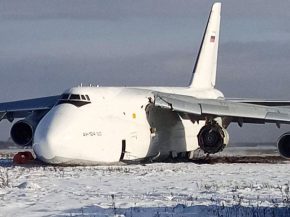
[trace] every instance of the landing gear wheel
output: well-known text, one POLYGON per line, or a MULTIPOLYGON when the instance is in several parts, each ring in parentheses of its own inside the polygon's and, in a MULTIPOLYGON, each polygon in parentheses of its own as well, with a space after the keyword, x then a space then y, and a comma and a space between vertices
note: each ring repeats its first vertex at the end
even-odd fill
POLYGON ((18 164, 26 164, 34 160, 35 159, 32 154, 31 152, 27 151, 23 152, 19 152, 15 155, 13 159, 13 163, 18 164))

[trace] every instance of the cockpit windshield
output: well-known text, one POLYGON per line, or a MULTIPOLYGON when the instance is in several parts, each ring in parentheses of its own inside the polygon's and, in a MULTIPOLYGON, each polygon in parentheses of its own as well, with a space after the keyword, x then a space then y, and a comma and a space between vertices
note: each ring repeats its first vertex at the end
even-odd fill
POLYGON ((75 94, 71 94, 69 98, 71 100, 80 100, 80 95, 75 94))
POLYGON ((87 95, 73 94, 65 93, 63 94, 62 94, 58 101, 57 105, 66 103, 74 105, 78 107, 91 103, 89 96, 87 95))

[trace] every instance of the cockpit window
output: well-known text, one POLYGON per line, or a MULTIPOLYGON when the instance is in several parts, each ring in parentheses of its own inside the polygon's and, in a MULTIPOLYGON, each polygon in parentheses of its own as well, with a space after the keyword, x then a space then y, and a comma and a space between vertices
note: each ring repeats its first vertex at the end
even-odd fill
POLYGON ((62 104, 66 104, 65 103, 74 105, 78 107, 91 103, 90 99, 88 95, 84 95, 74 94, 64 93, 59 99, 57 104, 56 105, 62 104))
POLYGON ((80 95, 75 94, 71 94, 69 99, 72 100, 80 100, 80 95))

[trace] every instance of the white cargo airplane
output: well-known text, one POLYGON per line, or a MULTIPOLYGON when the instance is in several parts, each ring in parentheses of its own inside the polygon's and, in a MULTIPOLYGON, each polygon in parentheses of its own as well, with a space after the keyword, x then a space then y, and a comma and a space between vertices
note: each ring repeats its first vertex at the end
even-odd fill
MULTIPOLYGON (((191 153, 199 148, 210 155, 222 151, 229 141, 229 137, 226 129, 231 122, 236 122, 241 126, 245 123, 275 123, 278 127, 282 124, 290 124, 290 109, 283 106, 290 106, 290 101, 276 101, 240 99, 236 100, 225 99, 223 94, 219 90, 215 89, 220 21, 221 3, 215 3, 212 8, 204 34, 190 83, 188 87, 75 87, 65 91, 62 95, 4 103, 0 103, 0 120, 7 119, 12 122, 16 118, 22 118, 11 127, 11 137, 15 143, 24 146, 31 145, 36 156, 41 161, 52 164, 100 164, 146 160, 154 160, 163 159, 171 154, 184 153, 191 153)), ((278 141, 278 150, 283 157, 290 158, 290 132, 281 136, 278 141)))

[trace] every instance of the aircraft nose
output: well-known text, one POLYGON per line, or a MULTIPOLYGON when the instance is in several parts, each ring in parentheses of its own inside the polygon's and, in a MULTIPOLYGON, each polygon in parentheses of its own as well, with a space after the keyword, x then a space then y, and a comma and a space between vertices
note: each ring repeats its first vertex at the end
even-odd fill
POLYGON ((60 148, 58 144, 62 141, 56 138, 57 135, 52 132, 56 131, 50 129, 46 131, 45 126, 47 124, 45 121, 41 121, 36 129, 34 137, 34 140, 33 149, 37 157, 38 158, 43 161, 49 163, 57 156, 57 150, 60 148))
POLYGON ((60 157, 65 155, 64 145, 69 143, 69 139, 71 138, 71 123, 68 123, 69 118, 65 115, 58 109, 53 108, 52 110, 47 113, 39 123, 35 131, 34 136, 34 140, 33 149, 37 157, 41 160, 48 163, 60 163, 60 157))

